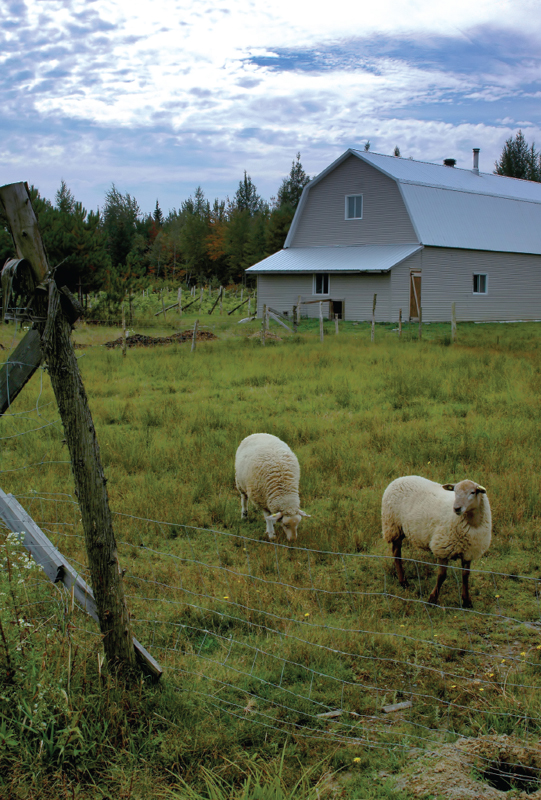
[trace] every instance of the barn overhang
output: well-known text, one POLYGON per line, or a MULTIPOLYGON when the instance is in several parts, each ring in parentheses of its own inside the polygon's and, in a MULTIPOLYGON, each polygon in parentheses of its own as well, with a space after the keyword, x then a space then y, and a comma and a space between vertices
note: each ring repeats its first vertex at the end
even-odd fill
POLYGON ((424 248, 421 244, 380 245, 365 245, 342 247, 323 247, 289 248, 281 250, 247 269, 247 273, 257 275, 305 273, 385 273, 424 248))

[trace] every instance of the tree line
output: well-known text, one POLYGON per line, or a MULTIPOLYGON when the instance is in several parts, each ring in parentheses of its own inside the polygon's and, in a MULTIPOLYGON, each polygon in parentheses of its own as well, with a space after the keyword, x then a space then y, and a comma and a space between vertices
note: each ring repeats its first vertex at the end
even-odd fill
MULTIPOLYGON (((201 186, 178 209, 172 209, 165 218, 157 200, 153 213, 143 214, 136 199, 128 193, 124 194, 113 184, 105 195, 103 209, 87 212, 63 180, 53 202, 41 197, 37 188, 31 186, 30 193, 50 262, 56 270, 57 283, 78 292, 80 297, 99 291, 105 292, 111 302, 119 302, 128 291, 165 282, 189 285, 211 283, 225 285, 246 282, 245 269, 282 248, 304 187, 309 181, 298 153, 289 173, 282 181, 275 198, 268 202, 262 199, 246 170, 232 199, 208 201, 201 186)), ((496 174, 541 182, 541 154, 533 143, 529 146, 521 130, 506 141, 494 170, 496 174)), ((6 220, 0 215, 0 264, 16 255, 6 220)), ((400 156, 400 149, 396 147, 393 155, 400 156)), ((368 140, 363 149, 371 148, 368 140)))
MULTIPOLYGON (((302 166, 299 153, 293 161, 289 175, 282 180, 276 197, 267 202, 261 197, 246 170, 233 199, 208 201, 201 187, 177 208, 164 215, 158 201, 152 213, 143 214, 136 199, 128 193, 124 194, 113 184, 106 193, 102 210, 87 212, 63 180, 53 202, 41 197, 37 188, 31 187, 30 192, 45 246, 59 285, 66 285, 81 296, 100 291, 106 292, 110 300, 120 301, 128 291, 163 282, 184 283, 188 285, 212 283, 226 285, 246 282, 245 269, 282 248, 303 190, 309 179, 302 166)), ((0 217, 0 264, 16 256, 6 220, 0 217)))

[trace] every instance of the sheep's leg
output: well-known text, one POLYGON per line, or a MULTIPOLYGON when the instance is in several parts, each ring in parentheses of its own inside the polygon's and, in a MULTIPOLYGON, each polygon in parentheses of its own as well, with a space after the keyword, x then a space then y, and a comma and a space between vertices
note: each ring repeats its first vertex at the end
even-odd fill
POLYGON ((248 515, 248 495, 243 492, 239 490, 241 497, 241 519, 247 519, 248 515))
POLYGON ((408 582, 404 573, 403 564, 401 554, 402 542, 405 537, 403 533, 401 533, 398 538, 392 541, 392 554, 395 559, 395 568, 399 582, 402 587, 408 587, 408 582))
POLYGON ((433 590, 429 598, 428 602, 434 604, 438 604, 440 590, 445 580, 447 575, 447 571, 448 559, 440 558, 438 561, 439 567, 437 577, 436 585, 433 590))
POLYGON ((462 566, 462 608, 473 608, 473 604, 470 596, 469 589, 469 581, 470 569, 471 561, 467 561, 462 558, 461 560, 462 566))

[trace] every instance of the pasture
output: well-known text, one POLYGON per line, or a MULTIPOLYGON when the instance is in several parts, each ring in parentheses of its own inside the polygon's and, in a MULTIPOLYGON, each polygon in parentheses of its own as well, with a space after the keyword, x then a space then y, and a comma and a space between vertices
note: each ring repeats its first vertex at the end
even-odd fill
MULTIPOLYGON (((97 630, 58 589, 37 578, 2 530, 5 570, 0 576, 2 599, 1 693, 9 708, 0 718, 0 785, 14 797, 87 797, 269 798, 334 796, 409 799, 407 786, 395 789, 392 779, 414 756, 462 737, 513 736, 525 743, 540 735, 541 623, 539 562, 541 505, 539 490, 541 357, 539 324, 459 325, 459 342, 450 346, 449 325, 425 325, 419 342, 416 327, 405 326, 401 341, 391 325, 377 325, 374 344, 367 324, 344 323, 337 337, 331 323, 321 344, 317 322, 303 321, 297 335, 272 327, 279 338, 260 343, 258 321, 239 326, 226 317, 200 318, 218 337, 191 350, 188 343, 130 350, 126 357, 102 344, 118 337, 118 330, 80 325, 73 335, 100 445, 135 635, 166 669, 159 686, 142 681, 135 691, 113 685, 100 662, 97 630), (493 543, 484 558, 472 564, 473 611, 460 608, 459 572, 450 568, 438 608, 425 604, 436 579, 432 556, 403 546, 409 589, 399 587, 388 546, 381 539, 380 498, 391 479, 415 473, 442 483, 470 478, 487 487, 493 515, 493 543), (254 509, 243 523, 234 482, 234 457, 239 441, 257 430, 275 434, 293 447, 301 466, 301 505, 312 517, 301 522, 297 542, 267 541, 262 515, 254 509), (406 701, 412 706, 388 715, 384 707, 406 701)), ((63 434, 46 372, 40 370, 1 421, 0 488, 15 495, 60 550, 84 572, 86 559, 63 434)), ((180 326, 175 323, 139 333, 167 335, 180 326)), ((13 346, 13 327, 2 331, 2 345, 13 346)), ((180 327, 188 329, 196 317, 187 316, 180 327)))

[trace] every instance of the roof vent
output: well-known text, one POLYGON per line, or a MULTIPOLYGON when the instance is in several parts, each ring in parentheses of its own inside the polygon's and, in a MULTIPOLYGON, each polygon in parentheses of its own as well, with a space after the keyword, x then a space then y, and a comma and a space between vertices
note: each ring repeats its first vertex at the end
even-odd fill
POLYGON ((479 175, 479 155, 480 149, 478 148, 473 148, 473 170, 472 170, 475 174, 479 175))
POLYGON ((447 158, 443 160, 443 164, 448 167, 455 167, 456 163, 456 159, 452 158, 447 158))

